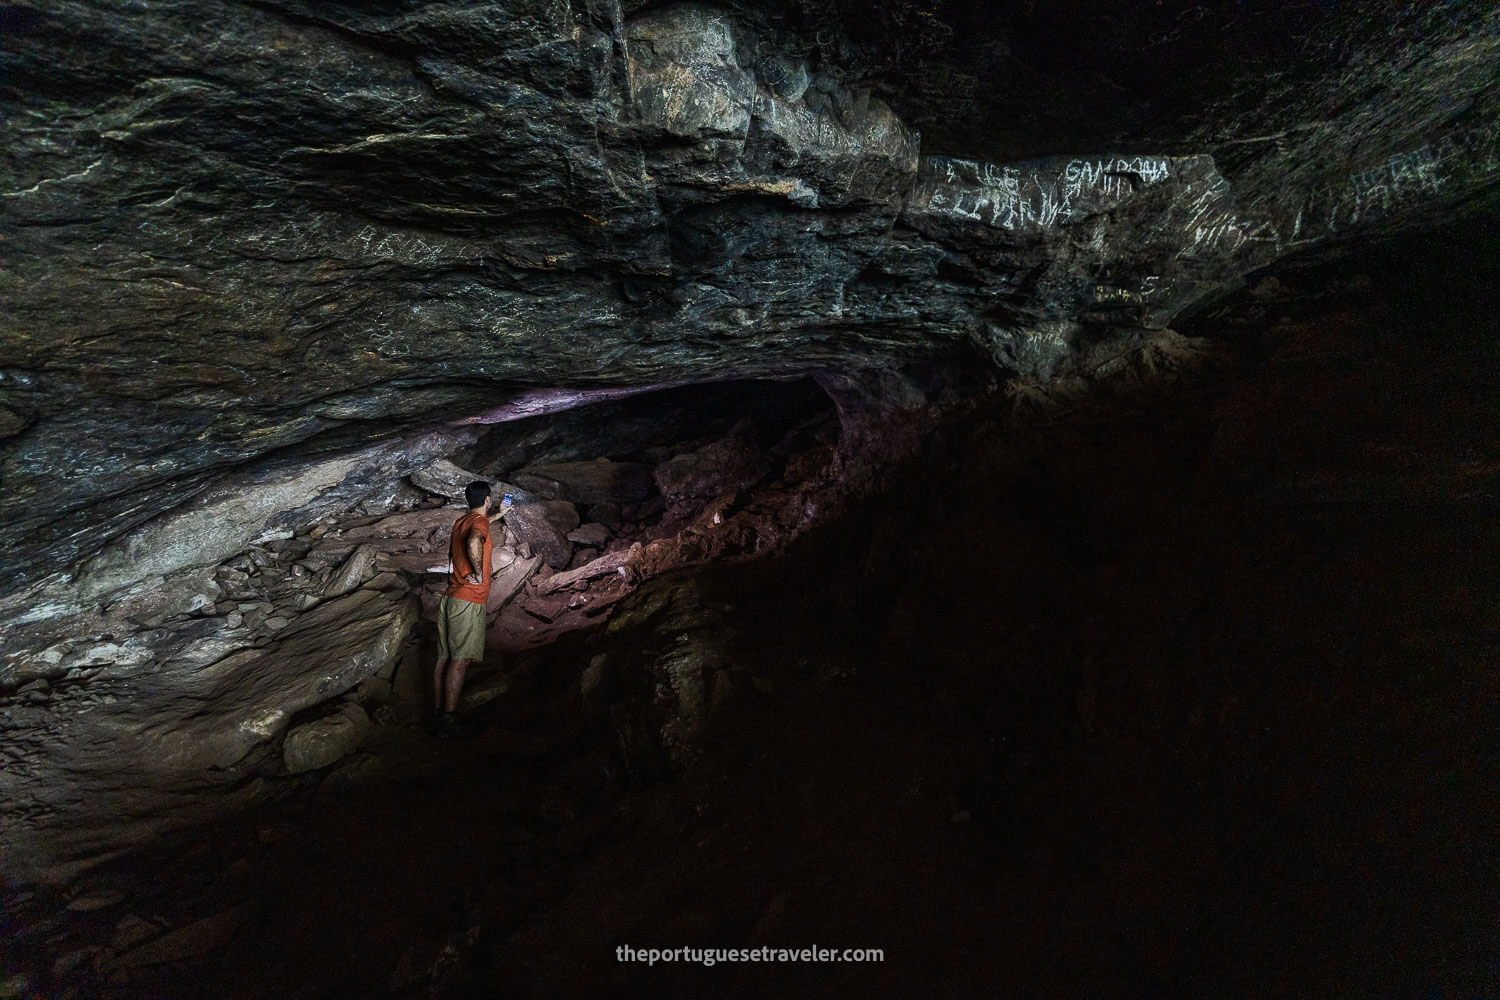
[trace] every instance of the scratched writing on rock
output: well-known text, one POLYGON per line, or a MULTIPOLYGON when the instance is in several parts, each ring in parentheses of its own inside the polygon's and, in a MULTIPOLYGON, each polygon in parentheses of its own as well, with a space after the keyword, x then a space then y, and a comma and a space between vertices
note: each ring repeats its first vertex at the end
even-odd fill
POLYGON ((1351 174, 1348 185, 1353 199, 1350 222, 1357 221, 1361 215, 1373 209, 1386 209, 1396 202, 1415 195, 1436 193, 1445 182, 1439 172, 1440 159, 1428 145, 1419 149, 1395 155, 1379 166, 1351 174))
POLYGON ((474 246, 462 245, 450 251, 450 244, 444 241, 430 242, 419 235, 399 233, 389 233, 383 236, 372 226, 366 226, 352 239, 362 255, 381 259, 400 259, 406 262, 432 265, 447 260, 458 260, 482 263, 482 253, 474 246))
POLYGON ((1092 289, 1092 299, 1095 304, 1107 306, 1125 304, 1142 304, 1146 299, 1160 296, 1170 293, 1172 286, 1163 284, 1159 275, 1146 275, 1137 288, 1129 288, 1103 284, 1095 284, 1092 289))
POLYGON ((1159 183, 1170 175, 1170 164, 1166 158, 1142 156, 1071 160, 1060 169, 1028 169, 962 160, 933 158, 934 176, 919 197, 918 206, 936 214, 971 219, 999 229, 1044 228, 1074 220, 1107 200, 1127 198, 1142 186, 1159 183))
POLYGON ((840 153, 882 153, 895 156, 903 156, 909 153, 911 144, 909 138, 892 126, 892 118, 872 114, 847 125, 827 115, 820 114, 799 103, 760 93, 756 96, 753 106, 754 115, 770 133, 780 136, 801 151, 812 151, 840 153))

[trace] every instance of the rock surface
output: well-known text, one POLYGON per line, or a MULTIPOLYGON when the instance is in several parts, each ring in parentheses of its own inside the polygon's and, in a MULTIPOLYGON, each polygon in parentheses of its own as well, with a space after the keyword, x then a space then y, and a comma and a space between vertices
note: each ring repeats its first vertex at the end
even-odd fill
POLYGON ((548 566, 559 570, 565 568, 571 558, 573 550, 567 535, 579 526, 580 522, 576 507, 564 500, 551 500, 519 505, 506 515, 504 522, 520 543, 529 547, 533 553, 542 557, 548 566))
POLYGON ((347 692, 397 658, 416 619, 416 605, 404 592, 357 591, 285 620, 265 641, 207 618, 203 628, 158 629, 139 638, 163 643, 145 670, 120 661, 89 672, 86 683, 69 683, 35 706, 7 702, 0 715, 5 731, 3 785, 6 804, 6 876, 25 878, 77 859, 99 846, 128 842, 251 802, 263 790, 250 779, 262 770, 260 754, 282 733, 293 714, 347 692), (217 800, 200 797, 207 790, 221 793, 217 800))
POLYGON ((343 706, 334 714, 318 720, 302 724, 287 732, 283 745, 283 754, 287 773, 294 774, 329 766, 358 748, 365 736, 370 724, 369 717, 359 705, 351 703, 343 706))
POLYGON ((530 466, 516 471, 512 476, 516 484, 544 499, 561 499, 577 504, 589 504, 612 501, 623 502, 639 501, 648 498, 654 491, 651 468, 641 463, 615 462, 603 459, 593 461, 530 466))
POLYGON ((440 459, 413 472, 407 477, 409 482, 417 488, 445 499, 450 506, 466 508, 465 490, 469 483, 483 480, 484 477, 461 468, 446 459, 440 459))
MULTIPOLYGON (((99 594, 198 560, 177 542, 188 526, 225 554, 344 483, 389 484, 438 455, 359 451, 384 436, 437 422, 507 420, 607 393, 710 380, 924 367, 990 373, 1059 371, 1139 337, 1283 254, 1436 221, 1494 203, 1500 13, 1488 4, 1395 4, 1379 13, 1287 2, 1221 20, 1182 0, 1127 14, 1074 3, 1036 5, 1001 20, 979 5, 788 3, 774 7, 506 1, 492 6, 157 3, 128 15, 79 0, 7 6, 0 192, 8 266, 0 270, 0 483, 9 593, 88 560, 81 587, 99 594)), ((49 604, 56 588, 18 600, 49 604)))
POLYGON ((589 523, 581 525, 568 533, 568 539, 578 544, 596 547, 602 546, 611 537, 611 532, 604 525, 596 523, 589 523))
POLYGON ((701 757, 714 676, 732 666, 721 612, 704 601, 690 577, 659 583, 624 601, 607 629, 621 653, 589 664, 592 675, 581 681, 591 699, 597 701, 604 673, 612 673, 620 679, 620 689, 608 707, 626 767, 633 780, 647 783, 692 766, 701 757))
POLYGON ((329 579, 324 592, 326 597, 338 597, 358 589, 373 572, 376 561, 376 550, 371 545, 359 545, 329 579))
POLYGON ((486 607, 488 614, 493 614, 514 597, 534 575, 543 563, 543 559, 539 554, 527 560, 511 550, 507 564, 497 566, 493 572, 490 597, 486 607))
POLYGON ((659 465, 654 475, 660 491, 670 497, 711 497, 748 488, 761 480, 772 466, 766 455, 746 442, 731 438, 710 444, 692 453, 677 456, 659 465))
MULTIPOLYGON (((634 549, 644 570, 691 549, 712 559, 634 592, 612 632, 525 652, 475 681, 486 735, 468 743, 434 743, 385 704, 365 749, 324 778, 285 778, 294 799, 121 858, 76 886, 5 892, 16 994, 175 995, 189 981, 225 997, 509 993, 524 997, 672 994, 680 971, 621 967, 609 942, 645 935, 900 942, 927 960, 846 966, 840 995, 924 995, 937 969, 949 996, 1087 995, 1102 982, 1151 982, 1170 994, 1235 995, 1291 989, 1321 995, 1486 995, 1496 950, 1470 930, 1490 926, 1495 761, 1492 635, 1500 623, 1494 542, 1500 487, 1491 323, 1426 326, 1447 301, 1482 302, 1494 286, 1497 231, 1441 233, 1355 280, 1300 282, 1292 271, 1209 322, 1232 337, 1163 336, 1091 374, 1017 383, 964 418, 919 430, 921 456, 779 560, 720 558, 755 551, 778 527, 830 505, 830 492, 783 479, 650 525, 620 524, 627 538, 681 526, 634 549), (695 725, 711 759, 664 786, 636 789, 689 763, 695 725), (436 816, 452 816, 450 850, 417 852, 436 816), (1295 301, 1338 287, 1344 301, 1301 321, 1295 301), (144 946, 129 988, 92 981, 144 946), (216 918, 247 898, 256 910, 228 942, 216 918), (1451 263, 1477 246, 1478 273, 1451 263), (1370 288, 1391 288, 1385 305, 1369 308, 1370 288)), ((222 642, 215 619, 244 604, 284 613, 297 564, 330 571, 359 543, 416 555, 445 524, 406 514, 267 538, 204 576, 184 570, 161 628, 222 642)), ((3 698, 3 712, 42 707, 146 644, 122 624, 85 646, 68 627, 49 664, 3 698)), ((747 963, 716 969, 735 995, 825 996, 826 980, 747 963)), ((597 588, 545 596, 532 587, 500 613, 566 627, 573 599, 603 598, 597 588)), ((413 661, 391 679, 419 706, 423 681, 413 661)), ((791 456, 828 450, 826 427, 786 447, 791 456)), ((4 832, 37 823, 5 795, 4 832)), ((672 437, 655 459, 698 446, 672 437)))
MULTIPOLYGON (((180 569, 116 593, 111 604, 27 624, 8 636, 0 688, 4 856, 7 878, 55 877, 99 854, 182 825, 208 821, 282 793, 293 776, 334 763, 359 740, 365 715, 352 705, 327 713, 352 691, 385 724, 413 723, 425 713, 426 695, 414 626, 418 603, 429 619, 447 582, 446 550, 457 510, 427 506, 380 516, 356 516, 357 508, 296 531, 276 530, 216 566, 180 569)), ((527 501, 505 516, 527 515, 559 539, 574 533, 591 545, 577 551, 578 568, 538 578, 544 555, 523 556, 497 532, 487 624, 488 676, 476 676, 463 702, 472 708, 504 695, 510 680, 493 670, 516 654, 596 624, 640 583, 679 564, 773 547, 808 525, 804 503, 796 498, 782 501, 779 516, 745 503, 679 504, 670 523, 579 526, 577 510, 565 501, 527 501)), ((328 787, 349 788, 381 777, 352 763, 328 787)), ((660 519, 662 498, 631 510, 660 519)))

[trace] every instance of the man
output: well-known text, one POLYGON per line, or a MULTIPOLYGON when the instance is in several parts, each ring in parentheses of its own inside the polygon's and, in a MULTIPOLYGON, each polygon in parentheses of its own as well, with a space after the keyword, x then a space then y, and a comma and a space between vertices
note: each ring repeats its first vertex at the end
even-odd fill
POLYGON ((459 735, 456 712, 468 665, 483 658, 486 619, 485 610, 490 591, 492 570, 490 528, 487 516, 492 507, 491 487, 485 481, 474 481, 465 488, 465 498, 469 512, 455 523, 450 540, 450 581, 437 608, 438 652, 433 681, 434 706, 433 727, 438 735, 448 737, 459 735))

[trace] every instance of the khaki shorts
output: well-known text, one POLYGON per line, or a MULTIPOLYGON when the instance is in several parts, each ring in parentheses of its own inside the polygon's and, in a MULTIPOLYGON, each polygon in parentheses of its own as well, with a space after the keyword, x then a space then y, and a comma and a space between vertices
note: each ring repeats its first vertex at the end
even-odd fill
POLYGON ((486 606, 444 595, 440 600, 437 611, 438 645, 437 655, 439 660, 479 660, 483 659, 486 619, 486 606))

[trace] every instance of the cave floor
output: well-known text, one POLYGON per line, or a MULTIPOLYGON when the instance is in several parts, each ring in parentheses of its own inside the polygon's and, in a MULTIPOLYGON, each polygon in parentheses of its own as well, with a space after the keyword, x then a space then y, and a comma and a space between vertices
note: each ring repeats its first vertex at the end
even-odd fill
MULTIPOLYGON (((642 790, 625 787, 602 729, 579 726, 566 689, 539 676, 514 678, 514 702, 489 715, 495 727, 471 741, 437 742, 413 726, 378 726, 366 751, 382 761, 386 781, 341 789, 335 780, 247 821, 214 828, 114 871, 131 898, 91 929, 79 913, 67 933, 79 942, 160 927, 184 928, 175 950, 205 954, 114 967, 127 981, 101 984, 99 996, 258 996, 919 995, 1277 995, 1437 984, 1480 986, 1495 938, 1487 913, 1498 784, 1470 732, 1495 705, 1479 646, 1446 650, 1447 679, 1383 678, 1345 688, 1315 648, 1285 659, 1247 711, 1258 728, 1189 762, 1220 710, 1226 729, 1247 724, 1208 682, 1164 700, 1150 683, 1171 684, 1171 663, 1089 713, 1029 686, 1023 695, 1003 663, 1025 663, 1025 676, 1077 670, 1078 640, 1026 626, 1034 610, 1021 598, 988 632, 953 630, 918 663, 905 650, 844 641, 781 609, 778 643, 805 651, 802 675, 822 678, 751 705, 717 734, 710 762, 679 782, 642 790), (615 960, 617 947, 851 947, 884 949, 881 964, 630 964, 615 960), (1113 712, 1169 712, 1181 738, 1156 737, 1113 712), (1395 706, 1396 684, 1423 688, 1423 699, 1395 706)), ((1383 527, 1364 513, 1321 524, 1324 556, 1383 527)), ((1403 555, 1465 532, 1451 522, 1402 518, 1384 528, 1427 533, 1403 555)), ((1186 642, 1183 661, 1204 655, 1202 642, 1186 642)))

